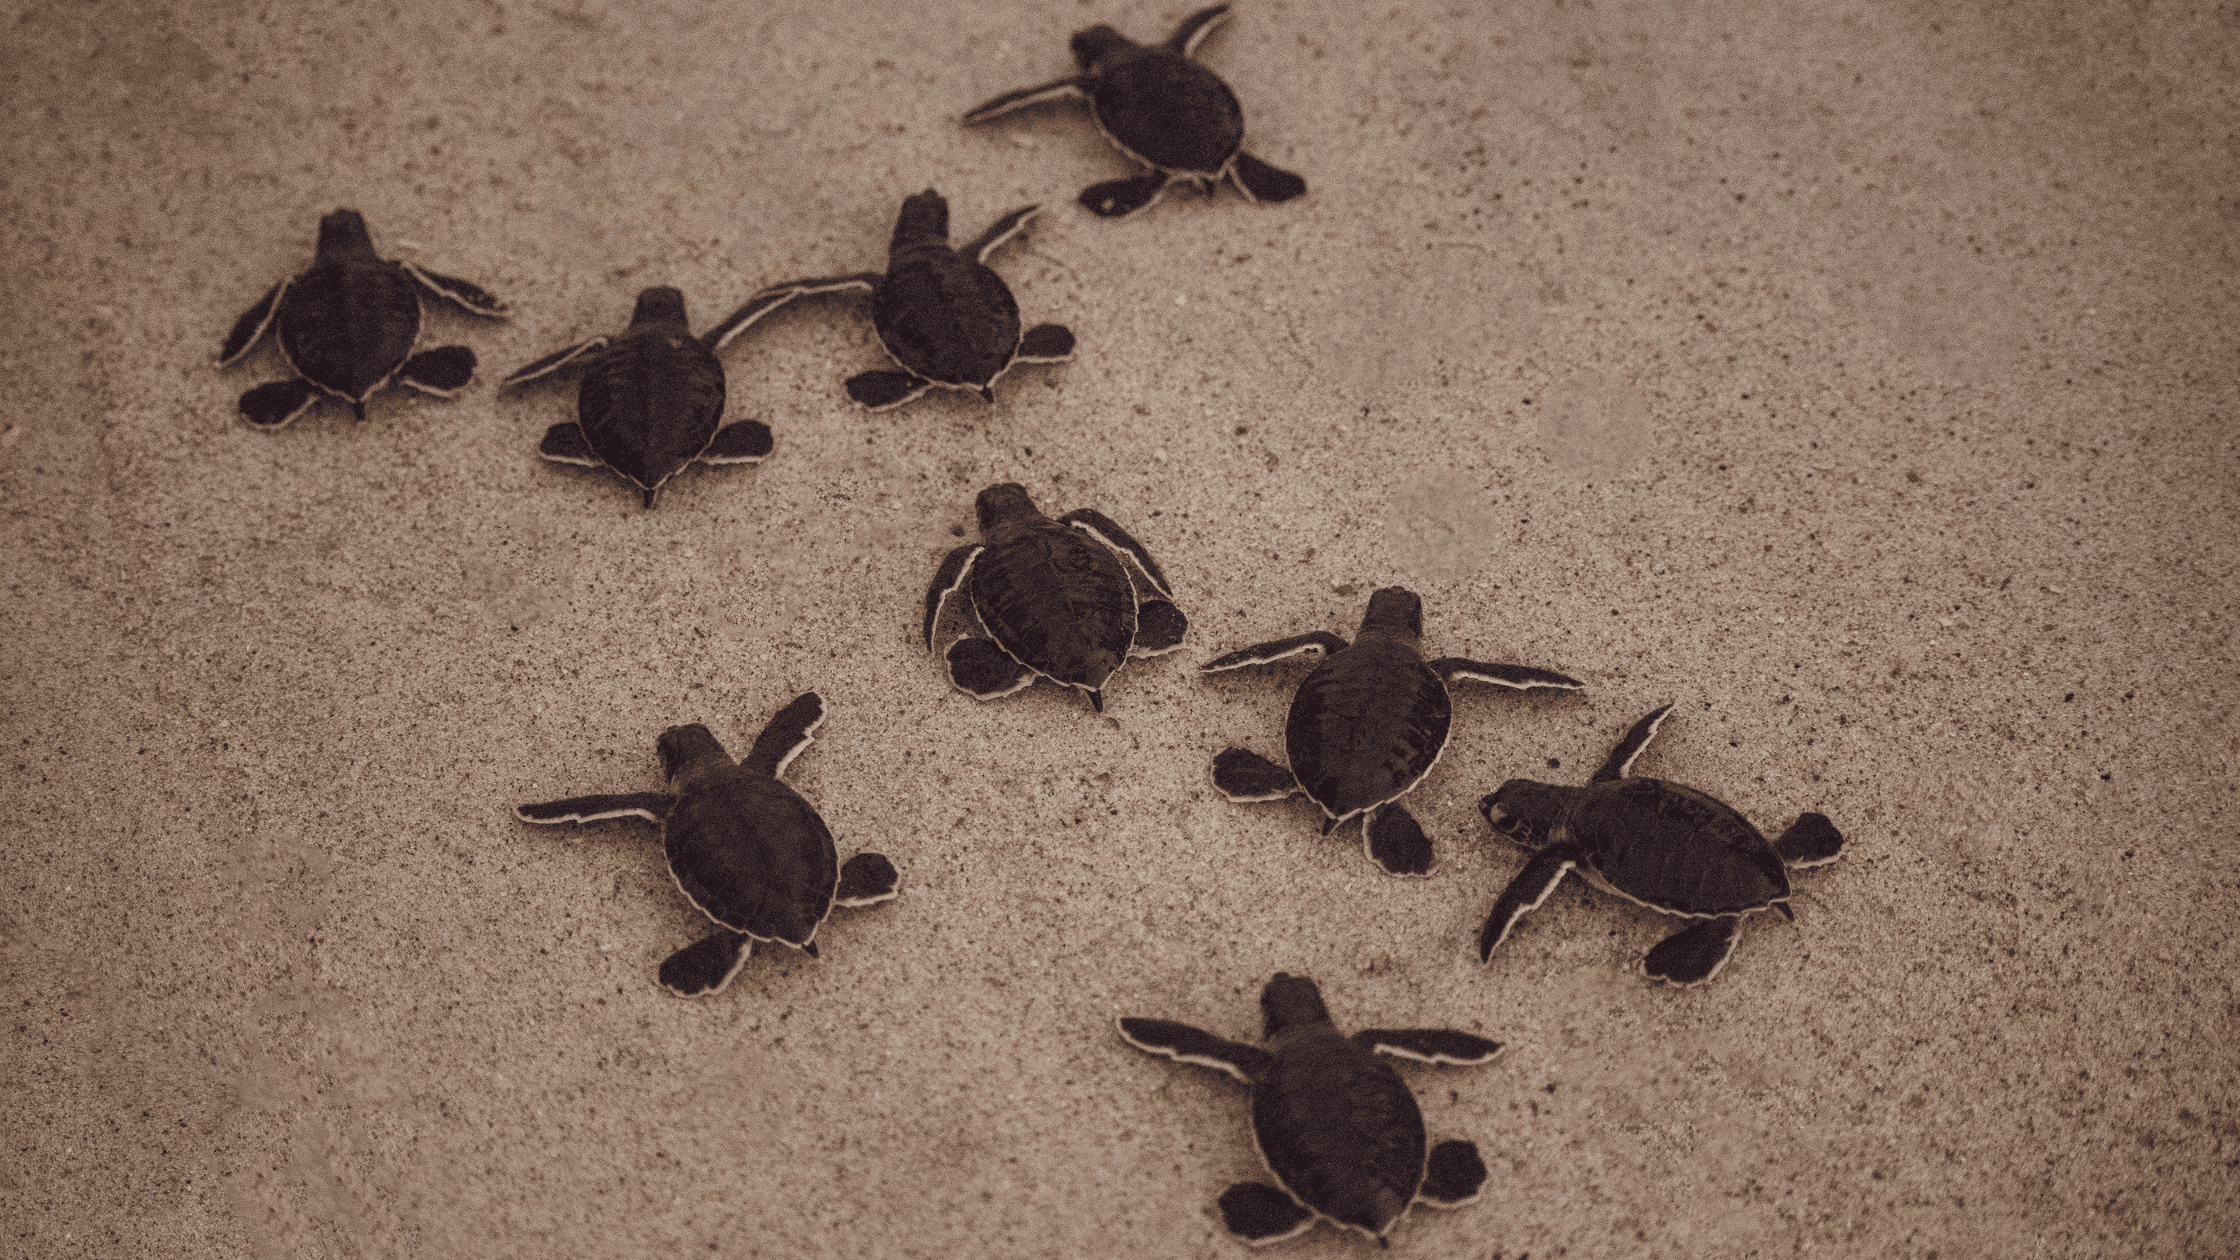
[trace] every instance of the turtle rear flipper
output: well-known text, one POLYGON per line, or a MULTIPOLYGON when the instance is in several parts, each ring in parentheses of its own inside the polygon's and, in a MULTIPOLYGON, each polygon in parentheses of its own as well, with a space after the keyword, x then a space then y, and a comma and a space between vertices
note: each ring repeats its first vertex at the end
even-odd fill
POLYGON ((809 692, 798 696, 770 719, 741 765, 752 772, 780 779, 791 761, 813 742, 813 735, 826 718, 826 712, 819 693, 809 692))
POLYGON ((1585 685, 1560 673, 1524 666, 1486 663, 1450 656, 1426 663, 1448 683, 1465 680, 1490 683, 1518 690, 1549 688, 1580 690, 1585 685))
POLYGON ((1664 721, 1676 708, 1676 704, 1667 704, 1638 720, 1619 741, 1604 764, 1590 779, 1590 783, 1612 782, 1625 778, 1634 763, 1652 740, 1664 721))
POLYGON ((292 381, 272 382, 247 391, 239 401, 239 409, 249 422, 261 428, 277 429, 289 423, 311 407, 320 393, 318 387, 300 378, 292 381))
POLYGON ((1810 868, 1834 861, 1840 854, 1845 839, 1827 817, 1816 812, 1802 814, 1775 844, 1775 851, 1789 867, 1796 868, 1810 868))
POLYGON ((1017 362, 1038 363, 1055 363, 1069 360, 1074 352, 1075 339, 1070 330, 1061 325, 1043 324, 1031 328, 1023 335, 1015 357, 1017 362))
POLYGON ((1122 1037, 1138 1049, 1189 1064, 1227 1073, 1248 1084, 1265 1074, 1274 1061, 1274 1056, 1260 1048, 1226 1040, 1191 1026, 1173 1021, 1124 1017, 1117 1022, 1122 1037))
MULTIPOLYGON (((851 399, 870 410, 885 410, 914 400, 932 388, 930 382, 909 372, 874 370, 848 378, 843 385, 851 399)), ((992 395, 983 389, 983 396, 992 402, 992 395)))
POLYGON ((1726 916, 1702 921, 1667 938, 1651 951, 1645 960, 1649 977, 1685 987, 1710 981, 1732 952, 1739 934, 1740 916, 1726 916))
POLYGON ((599 467, 604 463, 591 448, 579 424, 575 422, 565 422, 550 426, 539 448, 539 455, 549 461, 587 467, 599 467))
POLYGON ((1419 1201, 1441 1208, 1459 1208, 1476 1200, 1488 1176, 1488 1171, 1474 1144, 1467 1141, 1451 1140, 1435 1145, 1428 1154, 1425 1178, 1419 1191, 1419 1201))
POLYGON ((1435 854, 1431 841, 1408 811, 1398 804, 1389 804, 1372 812, 1364 824, 1364 846, 1366 854, 1389 874, 1397 876, 1423 877, 1429 875, 1435 854))
POLYGON ((834 904, 851 907, 863 907, 894 898, 898 895, 899 875, 889 859, 880 853, 864 852, 853 856, 842 866, 834 899, 834 904))
POLYGON ((472 381, 477 362, 474 352, 466 346, 446 346, 414 354, 398 370, 398 379, 404 384, 434 396, 451 398, 472 381))
POLYGON ((553 824, 565 822, 585 823, 625 817, 635 817, 662 823, 674 805, 675 797, 666 793, 637 793, 631 794, 586 796, 517 807, 517 818, 534 823, 553 824))
POLYGON ((1129 653, 1132 658, 1161 655, 1179 648, 1187 631, 1188 619, 1173 602, 1163 599, 1151 599, 1139 603, 1137 635, 1129 653))
POLYGON ((946 654, 949 674, 953 685, 981 700, 991 700, 1015 693, 1034 682, 1034 672, 1013 658, 990 639, 967 636, 954 642, 946 654))
POLYGON ((226 367, 246 353, 259 340, 270 325, 280 306, 282 294, 292 281, 284 280, 271 288, 260 301, 247 310, 237 321, 222 346, 217 366, 221 368, 226 367))
POLYGON ((1328 631, 1317 631, 1307 634, 1251 646, 1227 654, 1201 666, 1201 672, 1216 672, 1250 665, 1271 663, 1291 656, 1304 654, 1327 655, 1344 650, 1348 646, 1344 639, 1328 631))
POLYGON ((1155 171, 1147 175, 1097 184, 1085 189, 1078 198, 1080 204, 1098 216, 1112 218, 1125 217, 1147 208, 1161 198, 1170 180, 1166 174, 1155 171))
POLYGON ((1301 790, 1294 774, 1290 770, 1246 749, 1232 747, 1215 756, 1213 770, 1214 784, 1229 801, 1240 803, 1286 800, 1301 790))
POLYGON ((1578 861, 1580 850, 1575 844, 1555 844, 1539 849, 1501 894, 1481 931, 1479 949, 1481 961, 1487 961, 1524 914, 1541 905, 1578 861))
POLYGON ((421 286, 433 295, 443 298, 472 313, 491 318, 505 318, 509 309, 505 303, 478 286, 466 281, 425 270, 410 262, 400 262, 400 266, 421 286))
POLYGON ((1061 523, 1090 534, 1113 550, 1125 555, 1138 566, 1160 595, 1171 598, 1173 592, 1163 572, 1144 546, 1122 527, 1103 514, 1092 509, 1083 508, 1068 512, 1058 519, 1061 523))
POLYGON ((1274 167, 1244 152, 1238 152, 1229 172, 1238 187, 1251 201, 1278 203, 1293 199, 1304 194, 1307 188, 1306 181, 1300 176, 1274 167))
POLYGON ((1471 1066, 1489 1062, 1501 1048, 1501 1043, 1456 1030, 1436 1029, 1389 1030, 1373 1029, 1354 1033, 1351 1040, 1363 1048, 1376 1053, 1439 1065, 1471 1066))
POLYGON ((1281 1241, 1303 1232, 1314 1224, 1314 1214, 1281 1190, 1263 1183, 1245 1182, 1232 1185, 1218 1200, 1225 1227, 1231 1234, 1255 1246, 1281 1241))
POLYGON ((699 461, 713 465, 758 463, 774 450, 774 436, 769 426, 759 421, 740 420, 719 430, 706 450, 696 457, 699 461))
POLYGON ((681 996, 691 997, 712 995, 721 991, 741 968, 751 952, 752 938, 742 933, 720 930, 714 934, 673 953, 660 966, 658 974, 660 985, 681 996))

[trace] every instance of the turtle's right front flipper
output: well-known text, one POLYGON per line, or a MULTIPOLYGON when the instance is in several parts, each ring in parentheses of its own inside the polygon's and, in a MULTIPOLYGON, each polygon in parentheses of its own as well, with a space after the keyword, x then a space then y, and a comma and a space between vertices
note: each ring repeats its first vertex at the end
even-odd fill
POLYGON ((655 822, 664 822, 675 802, 675 797, 666 793, 638 793, 632 794, 586 796, 517 807, 516 815, 524 821, 543 824, 554 824, 566 822, 583 823, 626 817, 636 817, 655 822))
POLYGON ((217 366, 223 368, 240 358, 259 340, 270 325, 280 306, 282 295, 292 281, 284 280, 271 288, 260 301, 247 310, 237 321, 223 344, 217 366))
POLYGON ((1248 1084, 1265 1074, 1274 1061, 1272 1055, 1257 1047, 1228 1041, 1193 1027, 1172 1021, 1123 1017, 1118 1022, 1120 1034, 1130 1044, 1143 1051, 1168 1057, 1180 1062, 1225 1072, 1248 1084))
POLYGON ((712 995, 721 991, 738 972, 751 952, 752 938, 742 933, 720 931, 672 954, 660 966, 658 975, 661 985, 680 996, 692 997, 712 995))
POLYGON ((1296 655, 1305 654, 1328 655, 1344 650, 1347 642, 1332 632, 1317 631, 1308 634, 1251 646, 1225 655, 1201 666, 1201 672, 1218 672, 1249 665, 1264 664, 1296 655))
POLYGON ((1518 920, 1544 902, 1578 861, 1580 854, 1577 846, 1572 844, 1552 844, 1538 851, 1501 894, 1481 931, 1479 949, 1481 962, 1490 960, 1490 955, 1506 938, 1518 920))

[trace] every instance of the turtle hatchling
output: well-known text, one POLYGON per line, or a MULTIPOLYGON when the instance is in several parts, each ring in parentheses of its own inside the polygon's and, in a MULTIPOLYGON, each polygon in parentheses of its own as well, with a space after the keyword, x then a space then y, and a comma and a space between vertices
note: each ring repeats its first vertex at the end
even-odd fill
POLYGON ((654 508, 661 485, 694 461, 715 465, 758 463, 774 449, 770 427, 752 419, 721 425, 726 399, 724 372, 715 354, 746 325, 695 339, 689 332, 683 295, 671 287, 652 287, 640 292, 630 325, 618 338, 598 337, 537 360, 507 377, 501 388, 522 384, 581 363, 577 420, 550 426, 538 450, 549 461, 593 467, 606 466, 641 490, 645 509, 654 508))
POLYGON ((1020 233, 1041 208, 1031 205, 1008 213, 961 251, 950 249, 948 203, 932 189, 905 199, 892 237, 888 270, 781 283, 762 289, 708 335, 724 341, 796 298, 822 293, 870 292, 875 335, 901 371, 869 371, 849 378, 844 385, 852 400, 874 411, 907 404, 935 386, 974 393, 993 404, 993 385, 1013 363, 1057 363, 1071 358, 1075 339, 1066 327, 1049 323, 1023 329, 1017 304, 1006 283, 984 263, 993 252, 1020 233))
POLYGON ((1261 994, 1266 1049, 1229 1041, 1188 1025, 1164 1020, 1121 1018, 1121 1037, 1141 1050, 1234 1075, 1250 1087, 1254 1141, 1278 1187, 1248 1181, 1230 1187, 1218 1200, 1226 1229, 1255 1246, 1293 1237, 1322 1219, 1388 1244, 1387 1235, 1417 1201, 1449 1209, 1475 1201, 1488 1172, 1473 1142, 1452 1140, 1429 1146, 1422 1114, 1411 1090, 1380 1054, 1435 1064, 1476 1065, 1493 1059, 1501 1044, 1455 1030, 1365 1030, 1347 1038, 1337 1030, 1313 980, 1277 973, 1261 994))
POLYGON ((322 217, 314 263, 308 271, 276 284, 235 323, 220 352, 220 369, 240 359, 273 327, 282 354, 299 379, 261 385, 243 394, 238 407, 252 425, 275 430, 303 414, 323 392, 349 403, 362 422, 368 397, 394 379, 436 397, 450 398, 471 381, 477 358, 466 346, 448 346, 414 353, 422 323, 421 291, 443 298, 476 315, 503 319, 508 308, 488 292, 466 281, 430 272, 410 262, 377 257, 364 218, 355 210, 341 209, 322 217))
POLYGON ((670 727, 657 741, 670 792, 578 797, 517 808, 518 818, 544 824, 636 817, 660 823, 670 874, 693 905, 717 924, 720 931, 672 954, 659 968, 659 983, 684 997, 718 993, 740 969, 755 942, 780 942, 817 956, 814 935, 834 905, 862 907, 896 897, 898 874, 885 856, 865 851, 839 864, 833 838, 816 810, 780 778, 789 762, 807 747, 826 714, 820 697, 814 691, 798 697, 772 717, 743 762, 734 762, 704 725, 670 727))
POLYGON ((1102 713, 1102 688, 1127 659, 1164 654, 1178 648, 1188 626, 1163 573, 1145 548, 1116 523, 1097 511, 1079 508, 1054 521, 1037 509, 1022 486, 1008 483, 988 487, 975 500, 982 542, 954 548, 941 563, 926 595, 923 634, 928 651, 946 601, 961 588, 966 591, 987 638, 963 636, 949 646, 947 658, 952 684, 984 701, 1013 693, 1042 677, 1086 692, 1096 711, 1102 713), (1121 556, 1132 563, 1156 595, 1140 593, 1121 556))
POLYGON ((1218 76, 1191 59, 1200 44, 1229 14, 1228 4, 1204 8, 1186 18, 1159 48, 1139 46, 1104 24, 1073 34, 1069 45, 1082 74, 999 96, 964 115, 965 124, 977 124, 1032 104, 1074 97, 1085 98, 1101 132, 1122 154, 1151 169, 1149 174, 1094 185, 1081 193, 1080 203, 1102 217, 1123 217, 1151 206, 1176 182, 1189 182, 1211 195, 1226 178, 1251 201, 1280 203, 1303 195, 1307 185, 1301 177, 1271 166, 1243 151, 1243 112, 1234 92, 1218 76))
POLYGON ((1242 748, 1230 747, 1214 758, 1214 784, 1229 800, 1242 803, 1281 800, 1302 793, 1324 810, 1324 834, 1360 814, 1366 853, 1391 875, 1428 875, 1434 858, 1431 841, 1398 800, 1428 775, 1447 743, 1453 714, 1447 685, 1458 680, 1482 681, 1518 690, 1538 688, 1581 689, 1583 683, 1547 670, 1449 657, 1426 662, 1421 656, 1422 606, 1419 597, 1402 587, 1388 587, 1374 592, 1354 644, 1324 630, 1240 649, 1201 666, 1201 672, 1223 671, 1308 654, 1327 656, 1301 684, 1290 707, 1285 730, 1288 769, 1242 748))
POLYGON ((1482 799, 1480 808, 1494 830, 1535 852, 1499 897, 1478 939, 1481 960, 1487 960, 1526 912, 1538 907, 1574 867, 1594 885, 1662 913, 1698 921, 1664 940, 1647 954, 1645 967, 1650 978, 1685 986, 1711 981, 1733 950, 1742 916, 1771 907, 1790 917, 1788 869, 1821 866, 1839 857, 1844 838, 1825 815, 1805 813, 1773 843, 1734 809, 1696 789, 1663 780, 1627 776, 1631 767, 1674 708, 1668 704, 1636 722, 1585 787, 1564 787, 1517 779, 1482 799))

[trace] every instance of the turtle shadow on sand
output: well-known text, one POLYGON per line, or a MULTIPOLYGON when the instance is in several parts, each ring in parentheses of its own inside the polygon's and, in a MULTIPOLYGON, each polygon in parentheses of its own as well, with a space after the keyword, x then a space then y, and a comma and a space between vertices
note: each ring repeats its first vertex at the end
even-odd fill
POLYGON ((675 952, 660 965, 659 983, 682 996, 719 993, 743 965, 755 942, 779 942, 817 956, 814 934, 834 906, 868 906, 897 896, 898 874, 881 853, 861 852, 840 865, 832 836, 816 810, 780 778, 788 764, 807 747, 826 714, 820 697, 812 691, 796 698, 770 720, 744 761, 734 762, 706 727, 696 724, 668 728, 657 741, 670 792, 588 796, 517 807, 518 818, 539 824, 585 823, 633 816, 660 824, 669 872, 688 899, 721 930, 675 952))
POLYGON ((1806 812, 1776 841, 1769 840, 1730 806, 1696 789, 1660 779, 1628 777, 1630 769, 1675 707, 1669 704, 1636 721, 1585 787, 1564 787, 1510 779, 1479 805, 1492 829, 1534 852, 1498 898, 1478 938, 1480 960, 1486 962, 1525 914, 1541 905, 1569 871, 1576 869, 1594 885, 1655 911, 1697 921, 1666 939, 1648 953, 1644 969, 1652 979, 1684 986, 1709 982, 1733 952, 1742 917, 1771 907, 1790 919, 1788 871, 1825 865, 1839 857, 1845 839, 1824 815, 1806 812))

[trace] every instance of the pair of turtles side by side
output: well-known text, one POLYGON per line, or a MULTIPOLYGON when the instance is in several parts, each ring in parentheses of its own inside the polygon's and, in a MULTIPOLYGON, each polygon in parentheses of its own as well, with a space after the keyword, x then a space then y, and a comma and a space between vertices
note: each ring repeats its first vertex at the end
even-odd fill
POLYGON ((1578 690, 1585 684, 1553 671, 1450 657, 1425 662, 1420 653, 1422 610, 1420 597, 1402 587, 1389 587, 1374 592, 1353 645, 1325 630, 1243 648, 1203 665, 1200 672, 1217 672, 1304 655, 1326 656, 1299 686, 1287 716, 1285 735, 1288 769, 1243 748, 1231 747, 1214 758, 1214 784, 1229 800, 1241 803, 1281 800, 1303 793, 1323 810, 1323 834, 1361 815, 1365 850, 1384 870, 1395 875, 1427 876, 1433 860, 1433 844, 1398 800, 1428 775, 1447 743, 1453 718, 1448 685, 1468 679, 1520 690, 1543 688, 1578 690))
POLYGON ((581 367, 577 420, 550 426, 538 452, 552 462, 611 469, 641 490, 645 509, 652 509, 662 484, 693 462, 720 465, 759 463, 775 446, 770 427, 754 419, 721 424, 726 398, 725 376, 716 353, 747 325, 716 329, 697 339, 690 334, 683 294, 671 287, 651 287, 639 293, 629 327, 617 337, 597 337, 539 359, 508 376, 500 388, 525 384, 575 364, 581 367))
POLYGON ((1023 486, 1009 483, 987 487, 975 500, 982 541, 953 549, 942 561, 927 591, 922 634, 928 651, 947 599, 964 589, 987 637, 960 637, 945 654, 952 684, 984 701, 1010 694, 1042 677, 1086 692, 1095 710, 1101 714, 1105 682, 1130 658, 1163 654, 1179 647, 1188 625, 1157 562, 1127 531, 1096 510, 1077 509, 1054 521, 1036 508, 1023 486), (1122 556, 1142 575, 1153 593, 1139 592, 1122 556))
POLYGON ((1052 323, 1023 328, 1015 298, 1001 277, 985 265, 988 257, 1025 228, 1041 207, 1028 205, 1004 216, 961 251, 949 247, 949 206, 939 193, 930 189, 905 199, 892 236, 888 270, 785 282, 762 289, 707 335, 720 345, 795 298, 825 293, 866 292, 872 296, 874 331, 888 355, 903 370, 867 372, 848 378, 844 385, 852 400, 876 412, 910 402, 934 387, 968 391, 993 404, 993 384, 1015 363, 1055 363, 1070 359, 1076 343, 1070 330, 1052 323))
POLYGON ((1192 59, 1200 43, 1229 15, 1228 4, 1207 7, 1187 17, 1159 48, 1139 46, 1104 24, 1075 33, 1069 45, 1082 74, 998 96, 964 115, 966 125, 977 124, 1028 106, 1068 98, 1084 98, 1101 133, 1123 154, 1151 170, 1148 174, 1094 185, 1080 193, 1080 203, 1100 217, 1122 217, 1150 207, 1176 182, 1189 182, 1209 195, 1228 179, 1252 202, 1283 202, 1305 194, 1303 178, 1275 168, 1243 151, 1243 109, 1224 80, 1192 59))
POLYGON ((452 345, 415 353, 423 317, 422 292, 448 301, 473 314, 503 319, 507 306, 477 285, 423 269, 410 261, 381 259, 375 252, 365 220, 356 210, 339 209, 322 217, 313 265, 307 271, 279 282, 238 319, 221 348, 217 366, 224 369, 244 356, 270 328, 296 380, 270 382, 247 391, 238 402, 241 413, 257 428, 278 430, 310 408, 323 393, 347 402, 361 422, 369 396, 394 380, 438 397, 451 398, 471 381, 477 360, 469 347, 452 345))
POLYGON ((1823 814, 1806 812, 1774 842, 1728 805, 1694 788, 1660 779, 1629 777, 1628 771, 1675 707, 1668 704, 1636 722, 1585 787, 1565 787, 1512 779, 1479 803, 1493 830, 1534 852, 1497 900, 1478 940, 1482 962, 1507 938, 1523 915, 1543 903, 1569 871, 1576 869, 1594 885, 1662 913, 1697 921, 1652 948, 1644 964, 1650 978, 1684 986, 1710 981, 1733 951, 1742 917, 1770 907, 1791 918, 1788 871, 1832 863, 1840 854, 1845 838, 1823 814))
POLYGON ((864 851, 839 864, 834 840, 816 809, 780 778, 791 760, 807 747, 826 716, 821 698, 812 691, 796 698, 772 717, 743 762, 735 762, 704 725, 670 727, 657 740, 669 792, 587 796, 518 807, 516 815, 527 822, 550 824, 634 817, 660 823, 669 872, 690 902, 717 924, 720 931, 673 953, 659 968, 659 983, 684 997, 718 993, 745 963, 754 942, 780 942, 817 957, 814 934, 834 906, 861 907, 897 896, 898 872, 884 855, 864 851))
POLYGON ((1292 1237, 1323 1219, 1388 1245, 1387 1235, 1417 1201, 1451 1209, 1475 1201, 1488 1172, 1473 1142, 1454 1140, 1429 1145, 1422 1114, 1411 1090, 1381 1054, 1435 1064, 1476 1065, 1493 1059, 1501 1044, 1456 1030, 1365 1030, 1348 1037, 1337 1030, 1313 980, 1277 973, 1262 992, 1265 1048, 1229 1041, 1188 1025, 1165 1020, 1121 1018, 1118 1030, 1137 1049, 1232 1075, 1250 1086, 1254 1141, 1277 1186, 1251 1181, 1232 1186, 1218 1199, 1225 1226, 1232 1234, 1256 1246, 1292 1237))

